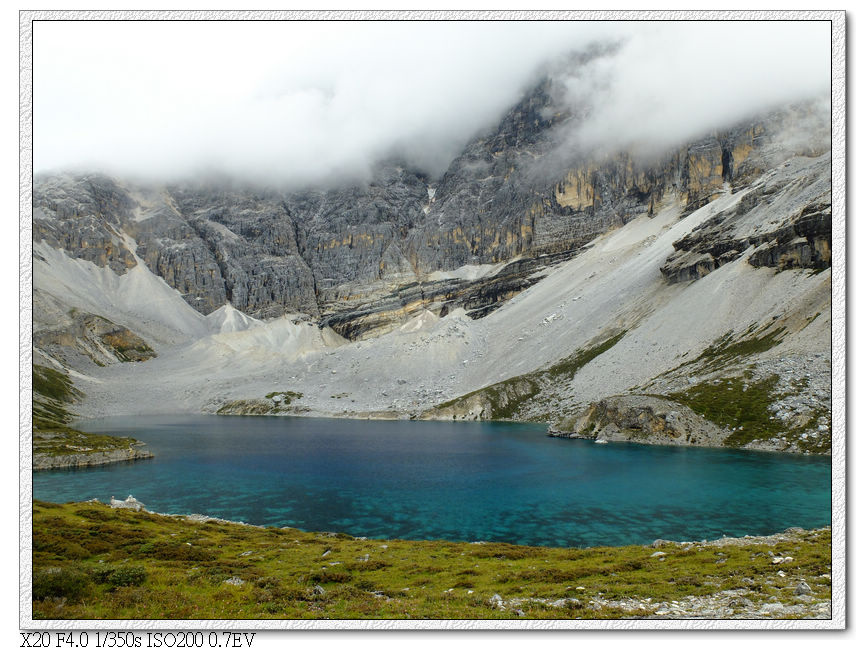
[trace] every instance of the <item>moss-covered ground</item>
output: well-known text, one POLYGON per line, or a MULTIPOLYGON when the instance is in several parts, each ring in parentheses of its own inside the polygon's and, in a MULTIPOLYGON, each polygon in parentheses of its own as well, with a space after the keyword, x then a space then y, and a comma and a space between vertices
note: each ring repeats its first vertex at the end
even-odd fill
POLYGON ((712 594, 727 589, 748 589, 748 598, 758 604, 773 598, 782 603, 795 602, 794 585, 806 579, 817 599, 829 598, 830 536, 828 530, 811 531, 771 546, 761 541, 721 547, 697 544, 689 548, 671 543, 661 545, 662 559, 652 546, 603 547, 584 549, 526 547, 497 543, 476 544, 435 541, 370 540, 332 533, 308 533, 293 529, 261 528, 221 522, 192 522, 185 519, 117 509, 93 502, 67 504, 33 503, 34 618, 98 619, 397 618, 457 619, 514 618, 612 618, 645 616, 647 612, 608 605, 608 601, 642 597, 658 602, 712 594), (780 576, 769 552, 792 557, 780 576), (492 600, 497 594, 507 606, 500 607, 492 600), (565 606, 551 604, 558 599, 569 599, 565 606))
MULTIPOLYGON (((792 439, 815 428, 817 419, 822 415, 828 417, 828 409, 815 409, 809 422, 795 427, 774 417, 771 408, 772 404, 786 395, 778 392, 779 376, 771 375, 762 379, 754 379, 747 371, 745 376, 728 377, 699 383, 686 390, 665 396, 689 407, 697 413, 720 426, 729 428, 732 432, 724 441, 725 446, 740 447, 754 441, 771 439, 779 436, 792 439)), ((831 445, 831 436, 824 436, 816 440, 798 441, 800 448, 811 453, 827 453, 831 445)))
POLYGON ((88 433, 69 428, 59 430, 33 432, 33 454, 46 454, 52 456, 61 456, 71 454, 84 454, 128 449, 139 442, 133 438, 88 433))
POLYGON ((76 389, 67 374, 51 368, 34 364, 33 369, 33 455, 43 454, 54 457, 66 455, 75 455, 105 452, 129 448, 139 442, 133 438, 87 433, 68 426, 74 417, 69 408, 74 401, 82 397, 82 393, 76 389))

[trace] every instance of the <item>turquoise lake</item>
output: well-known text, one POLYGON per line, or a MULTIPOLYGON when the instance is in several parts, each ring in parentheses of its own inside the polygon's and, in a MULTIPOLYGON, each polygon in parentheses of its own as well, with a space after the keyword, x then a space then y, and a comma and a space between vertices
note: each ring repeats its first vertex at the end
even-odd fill
POLYGON ((830 524, 830 459, 734 450, 595 443, 546 437, 546 427, 532 424, 375 421, 274 417, 226 417, 201 415, 101 419, 77 423, 82 430, 132 436, 146 442, 157 458, 88 469, 38 472, 33 475, 34 499, 60 502, 135 496, 150 510, 163 513, 198 513, 261 525, 288 526, 310 531, 335 531, 374 538, 478 540, 552 546, 647 544, 655 539, 694 540, 775 533, 792 526, 811 528, 830 524))

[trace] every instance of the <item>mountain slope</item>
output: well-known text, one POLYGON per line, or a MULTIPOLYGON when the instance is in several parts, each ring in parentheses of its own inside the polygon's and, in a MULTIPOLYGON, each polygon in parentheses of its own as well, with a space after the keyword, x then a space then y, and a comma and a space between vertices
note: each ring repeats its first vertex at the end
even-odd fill
POLYGON ((135 266, 137 254, 150 271, 178 291, 192 308, 206 315, 227 303, 257 319, 300 313, 322 321, 351 339, 383 333, 427 308, 437 314, 464 307, 475 317, 484 316, 530 284, 529 279, 537 270, 571 256, 592 238, 644 214, 654 214, 658 202, 671 194, 687 213, 718 197, 726 183, 735 191, 796 155, 816 156, 828 150, 828 114, 818 102, 776 110, 660 152, 585 150, 567 142, 581 120, 561 99, 561 81, 547 77, 486 134, 469 143, 440 179, 429 178, 400 161, 381 162, 369 183, 352 185, 335 178, 331 188, 282 189, 245 186, 225 178, 150 187, 98 174, 39 176, 34 183, 34 239, 121 275, 135 266), (461 267, 501 264, 521 260, 480 284, 464 277, 435 278, 461 267))
POLYGON ((233 412, 282 394, 297 395, 282 412, 368 417, 518 418, 550 421, 561 435, 680 444, 715 444, 824 453, 828 449, 831 232, 830 167, 827 117, 815 103, 780 109, 663 152, 584 151, 563 144, 577 117, 558 106, 555 80, 541 82, 488 133, 469 143, 440 179, 430 179, 402 164, 384 162, 368 185, 286 190, 243 187, 226 180, 147 187, 101 175, 38 177, 34 189, 34 353, 40 362, 69 369, 86 395, 81 414, 217 411, 231 402, 233 412), (123 350, 148 348, 155 355, 123 354, 105 345, 106 331, 123 350))

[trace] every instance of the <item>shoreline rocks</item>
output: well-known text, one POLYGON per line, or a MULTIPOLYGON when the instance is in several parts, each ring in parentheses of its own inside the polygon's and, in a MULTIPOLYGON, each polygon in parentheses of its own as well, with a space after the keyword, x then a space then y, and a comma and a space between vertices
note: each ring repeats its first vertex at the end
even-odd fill
POLYGON ((47 454, 34 454, 32 466, 34 471, 38 471, 58 469, 69 469, 96 466, 120 462, 129 462, 146 459, 153 458, 154 454, 148 450, 129 447, 130 448, 104 451, 85 452, 72 454, 53 455, 47 454))
POLYGON ((617 395, 592 403, 577 416, 560 420, 549 425, 548 436, 560 438, 593 440, 598 443, 623 442, 654 445, 691 446, 742 449, 758 451, 774 451, 806 455, 812 453, 816 455, 828 455, 831 450, 811 452, 792 445, 782 444, 776 439, 751 441, 743 445, 727 445, 726 440, 736 431, 721 427, 699 415, 683 404, 658 396, 636 395, 617 395))
POLYGON ((686 406, 659 397, 640 395, 623 395, 610 397, 593 403, 577 417, 551 424, 548 434, 553 437, 586 439, 598 442, 632 442, 660 445, 720 447, 730 433, 699 416, 686 406))

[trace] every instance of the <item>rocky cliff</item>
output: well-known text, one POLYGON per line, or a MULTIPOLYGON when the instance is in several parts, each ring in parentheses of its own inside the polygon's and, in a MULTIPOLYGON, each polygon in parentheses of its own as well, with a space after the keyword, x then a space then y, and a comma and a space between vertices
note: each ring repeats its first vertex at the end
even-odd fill
POLYGON ((255 187, 220 177, 151 186, 95 173, 37 176, 34 186, 34 352, 39 362, 75 369, 86 386, 85 414, 171 411, 547 421, 562 433, 675 444, 714 444, 817 453, 830 449, 829 354, 832 222, 828 114, 819 102, 784 107, 653 152, 635 145, 586 150, 571 137, 582 116, 563 101, 559 80, 542 79, 494 127, 472 139, 439 177, 430 177, 401 159, 382 160, 365 183, 335 179, 324 187, 255 187), (298 396, 289 403, 272 401, 275 390, 298 396), (130 390, 141 398, 129 405, 130 390))
MULTIPOLYGON (((440 178, 431 178, 399 161, 382 162, 369 182, 302 189, 257 188, 222 179, 149 187, 97 174, 39 176, 34 183, 34 239, 120 274, 136 264, 134 254, 203 315, 227 303, 256 318, 271 318, 287 313, 305 313, 351 338, 371 336, 393 328, 425 309, 441 315, 463 306, 480 318, 531 284, 537 270, 573 255, 591 239, 640 215, 651 214, 665 197, 674 197, 687 213, 718 197, 725 187, 742 188, 783 159, 800 152, 813 157, 825 153, 829 141, 819 129, 804 143, 787 138, 790 129, 805 121, 829 128, 814 104, 771 112, 662 152, 587 151, 561 145, 580 118, 560 100, 559 82, 549 77, 537 85, 487 133, 470 142, 440 178), (514 262, 478 281, 459 269, 514 262)), ((664 272, 669 281, 692 279, 722 264, 752 242, 763 246, 751 257, 754 265, 824 267, 830 258, 827 187, 803 207, 800 217, 756 236, 743 228, 736 232, 734 214, 683 240, 664 272)), ((784 191, 779 182, 764 188, 765 193, 784 191)))
POLYGON ((632 441, 646 444, 708 446, 721 446, 729 434, 713 423, 700 417, 689 408, 666 399, 650 396, 614 396, 592 404, 578 417, 556 423, 550 427, 550 435, 557 437, 578 438, 600 441, 632 441))

